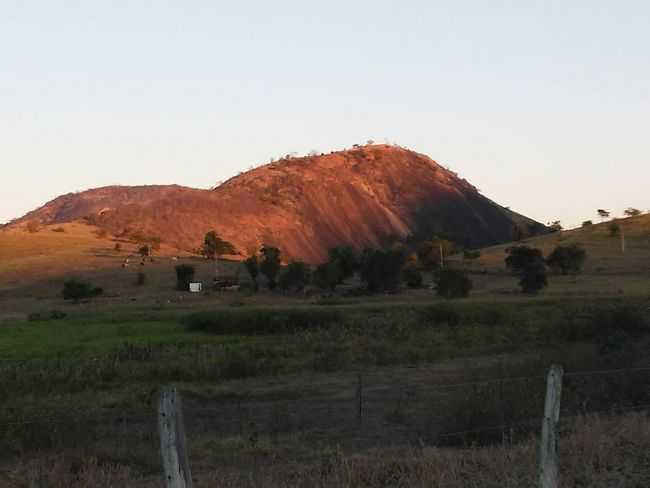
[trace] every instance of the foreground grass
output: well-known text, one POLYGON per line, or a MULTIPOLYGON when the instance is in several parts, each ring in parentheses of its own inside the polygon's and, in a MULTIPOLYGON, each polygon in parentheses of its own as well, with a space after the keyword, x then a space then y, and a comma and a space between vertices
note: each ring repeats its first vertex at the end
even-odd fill
MULTIPOLYGON (((350 456, 336 449, 322 452, 317 462, 290 465, 271 453, 266 461, 243 465, 239 468, 225 468, 193 463, 195 486, 202 487, 280 488, 287 487, 321 488, 326 487, 348 488, 357 487, 376 488, 385 487, 494 488, 536 486, 538 463, 538 438, 533 438, 520 444, 459 450, 431 447, 410 447, 372 450, 350 456)), ((616 417, 589 416, 564 424, 560 438, 560 486, 585 486, 596 488, 650 486, 650 422, 645 412, 616 417)), ((159 476, 144 476, 129 466, 99 460, 77 451, 66 456, 45 454, 7 466, 0 475, 3 485, 19 487, 47 486, 53 488, 119 487, 123 488, 161 486, 159 476)))

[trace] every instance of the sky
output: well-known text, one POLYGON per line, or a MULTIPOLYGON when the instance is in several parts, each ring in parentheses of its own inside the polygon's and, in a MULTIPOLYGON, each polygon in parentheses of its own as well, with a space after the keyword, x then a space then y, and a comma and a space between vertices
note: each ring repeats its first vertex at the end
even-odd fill
POLYGON ((282 154, 337 150, 371 139, 399 144, 428 155, 466 178, 491 199, 540 221, 560 220, 567 227, 595 217, 596 208, 607 208, 617 215, 630 206, 650 210, 650 55, 650 3, 646 0, 445 1, 437 0, 220 1, 74 0, 58 1, 0 0, 0 223, 15 218, 61 194, 112 184, 176 184, 205 188, 282 154))

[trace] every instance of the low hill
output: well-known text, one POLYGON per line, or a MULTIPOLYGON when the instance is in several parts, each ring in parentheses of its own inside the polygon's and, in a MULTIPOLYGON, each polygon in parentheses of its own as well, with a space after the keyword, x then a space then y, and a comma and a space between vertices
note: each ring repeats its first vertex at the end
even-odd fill
POLYGON ((557 245, 567 245, 573 243, 580 243, 588 253, 584 271, 590 274, 650 274, 650 213, 639 216, 615 220, 622 230, 624 241, 620 234, 612 236, 609 229, 610 222, 599 223, 580 228, 537 236, 520 241, 501 244, 481 250, 481 256, 478 260, 465 261, 465 265, 471 268, 483 269, 489 271, 505 271, 504 264, 507 248, 513 245, 525 245, 541 249, 546 257, 557 245))
POLYGON ((481 247, 511 240, 516 233, 538 234, 547 230, 544 226, 499 205, 482 195, 469 183, 422 154, 389 145, 373 145, 317 156, 285 159, 244 173, 209 191, 176 186, 106 187, 60 197, 10 224, 8 229, 22 227, 31 222, 46 226, 83 219, 115 236, 144 240, 158 238, 169 245, 188 250, 198 247, 206 231, 214 229, 224 238, 232 242, 242 255, 267 243, 279 247, 286 257, 314 262, 322 261, 330 247, 347 244, 359 249, 368 246, 381 246, 396 238, 424 239, 438 234, 468 247, 481 247))

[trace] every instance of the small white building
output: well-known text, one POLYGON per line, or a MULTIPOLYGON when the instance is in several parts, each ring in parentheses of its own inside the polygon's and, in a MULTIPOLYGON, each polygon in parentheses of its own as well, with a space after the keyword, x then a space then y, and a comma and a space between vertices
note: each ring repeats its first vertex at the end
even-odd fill
POLYGON ((189 287, 189 291, 193 293, 197 293, 202 291, 202 283, 200 282, 190 282, 189 287))

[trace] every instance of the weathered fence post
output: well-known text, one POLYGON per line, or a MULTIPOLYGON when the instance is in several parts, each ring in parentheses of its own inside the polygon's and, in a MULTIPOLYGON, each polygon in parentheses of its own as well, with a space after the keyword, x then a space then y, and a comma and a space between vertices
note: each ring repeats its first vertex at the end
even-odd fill
POLYGON ((557 424, 559 420, 563 372, 563 367, 553 364, 550 369, 547 378, 546 396, 541 436, 540 459, 539 488, 558 488, 559 476, 557 446, 557 424))
POLYGON ((192 479, 189 464, 183 420, 181 398, 173 387, 166 387, 161 391, 158 409, 158 423, 165 484, 165 488, 192 488, 192 479))

